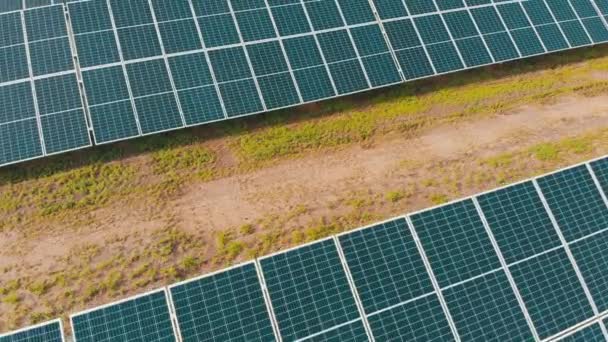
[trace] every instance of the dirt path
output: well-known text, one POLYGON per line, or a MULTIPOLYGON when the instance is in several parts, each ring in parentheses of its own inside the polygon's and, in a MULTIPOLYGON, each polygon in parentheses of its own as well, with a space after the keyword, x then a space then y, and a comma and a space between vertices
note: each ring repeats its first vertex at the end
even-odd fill
POLYGON ((591 99, 571 97, 549 105, 526 106, 508 114, 481 120, 436 128, 412 140, 393 135, 373 142, 371 146, 354 146, 329 154, 314 154, 301 159, 287 161, 275 166, 246 175, 236 176, 193 186, 175 203, 177 215, 188 229, 220 229, 254 221, 272 213, 286 212, 297 206, 305 206, 310 209, 309 216, 320 216, 326 214, 331 204, 353 192, 364 191, 382 192, 401 187, 404 174, 395 171, 405 161, 414 161, 426 164, 446 160, 483 157, 554 138, 572 136, 599 127, 608 127, 608 95, 591 99))

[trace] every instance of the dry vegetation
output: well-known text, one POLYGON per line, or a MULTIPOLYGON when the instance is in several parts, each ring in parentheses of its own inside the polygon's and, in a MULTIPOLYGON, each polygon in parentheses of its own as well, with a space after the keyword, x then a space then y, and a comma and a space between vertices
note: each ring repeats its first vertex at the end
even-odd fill
POLYGON ((322 214, 302 203, 280 212, 269 212, 240 224, 217 229, 186 227, 176 214, 174 204, 186 189, 206 182, 249 173, 310 155, 371 144, 388 136, 411 138, 436 127, 497 116, 529 103, 548 103, 564 96, 592 97, 606 94, 608 87, 608 48, 604 47, 551 56, 429 80, 277 113, 136 140, 0 170, 0 260, 0 331, 41 321, 169 283, 307 241, 313 240, 397 214, 444 202, 606 153, 608 149, 608 129, 602 127, 570 137, 544 140, 491 155, 477 152, 424 164, 418 156, 405 156, 393 172, 400 180, 399 185, 388 189, 353 188, 337 195, 322 214), (33 245, 55 250, 43 262, 27 263, 33 245), (66 234, 91 238, 65 245, 51 237, 66 234), (129 230, 106 234, 108 227, 132 220, 129 230), (31 244, 44 239, 46 244, 31 244))

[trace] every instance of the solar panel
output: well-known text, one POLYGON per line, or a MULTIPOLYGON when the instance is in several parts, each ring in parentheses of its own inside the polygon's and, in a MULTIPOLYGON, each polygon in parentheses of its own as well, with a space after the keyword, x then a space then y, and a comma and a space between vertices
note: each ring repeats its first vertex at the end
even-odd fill
POLYGON ((566 241, 572 241, 608 227, 608 208, 605 203, 587 168, 583 165, 541 178, 538 183, 564 235, 566 241))
POLYGON ((151 340, 162 342, 176 341, 174 329, 170 314, 166 289, 161 289, 82 312, 71 315, 74 342, 84 342, 89 341, 101 342, 132 341, 146 342, 151 340))
POLYGON ((436 294, 434 293, 427 296, 420 297, 405 304, 388 308, 369 315, 368 319, 374 336, 377 341, 389 341, 392 339, 398 341, 414 341, 418 342, 431 341, 449 341, 454 340, 448 321, 436 294))
POLYGON ((170 292, 181 340, 186 341, 270 341, 275 339, 270 316, 266 306, 254 262, 247 264, 171 286, 170 292))
POLYGON ((63 327, 60 319, 51 321, 4 334, 0 334, 0 342, 64 342, 63 327))
POLYGON ((592 308, 585 295, 584 291, 570 262, 566 253, 563 249, 557 249, 509 267, 539 335, 542 339, 547 338, 583 321, 594 316, 592 308), (559 297, 563 300, 554 300, 559 297))
POLYGON ((432 210, 412 215, 411 220, 436 276, 440 286, 445 287, 473 277, 478 276, 501 267, 499 260, 494 250, 480 218, 471 200, 466 200, 432 210))
MULTIPOLYGON (((19 119, 0 113, 0 157, 0 166, 97 144, 104 144, 150 134, 283 108, 446 73, 608 41, 608 3, 604 0, 411 1, 407 0, 270 0, 249 2, 213 0, 87 0, 62 2, 58 0, 25 0, 4 0, 0 7, 0 28, 9 33, 0 39, 0 99, 7 94, 21 91, 19 119), (51 99, 59 100, 54 112, 38 110, 36 102, 46 103, 51 99), (60 77, 46 86, 37 78, 51 78, 60 77), (28 92, 22 84, 34 79, 35 83, 28 92), (21 15, 26 19, 22 28, 19 24, 21 15), (28 43, 22 36, 27 30, 28 43)), ((14 103, 4 107, 15 113, 14 103)))
POLYGON ((293 250, 259 259, 280 332, 284 340, 293 340, 302 339, 332 330, 343 324, 350 323, 361 319, 335 244, 332 238, 293 250))
POLYGON ((444 292, 446 302, 454 321, 459 334, 462 340, 505 341, 529 341, 535 339, 529 327, 515 295, 503 270, 490 273, 460 285, 448 288, 444 292))
MULTIPOLYGON (((0 132, 4 133, 0 142, 0 165, 83 148, 91 145, 85 111, 81 96, 71 44, 63 6, 55 5, 35 8, 26 11, 8 12, 0 15, 0 26, 3 30, 3 37, 0 41, 0 102, 2 106, 0 110, 0 132)), ((30 2, 32 6, 45 4, 30 2)))
POLYGON ((420 254, 408 228, 405 219, 399 219, 339 236, 340 243, 366 313, 371 313, 390 306, 399 304, 428 293, 434 290, 420 254))
POLYGON ((540 198, 531 182, 525 182, 479 196, 478 201, 491 230, 507 263, 512 263, 560 246, 561 242, 547 213, 544 208, 540 198))
POLYGON ((608 250, 608 226, 599 233, 580 241, 575 242, 571 244, 571 249, 577 264, 596 304, 600 312, 608 310, 608 275, 604 270, 608 269, 608 255, 604 255, 604 251, 608 250))

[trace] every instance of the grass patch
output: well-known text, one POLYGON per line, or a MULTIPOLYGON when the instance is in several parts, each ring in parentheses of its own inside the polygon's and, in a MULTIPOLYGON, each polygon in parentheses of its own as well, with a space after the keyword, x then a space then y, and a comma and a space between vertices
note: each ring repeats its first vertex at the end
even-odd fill
POLYGON ((402 191, 397 190, 393 190, 388 192, 385 197, 389 202, 394 203, 398 202, 406 197, 405 193, 402 191))

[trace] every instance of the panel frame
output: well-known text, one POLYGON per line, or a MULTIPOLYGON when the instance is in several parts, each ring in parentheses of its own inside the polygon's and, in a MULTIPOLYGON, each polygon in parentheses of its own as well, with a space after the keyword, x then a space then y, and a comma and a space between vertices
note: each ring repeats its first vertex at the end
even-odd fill
MULTIPOLYGON (((275 256, 292 252, 320 243, 331 241, 334 246, 335 247, 341 262, 340 269, 344 272, 349 285, 349 290, 357 307, 357 311, 358 317, 354 319, 330 327, 316 332, 312 334, 298 338, 297 341, 304 341, 313 337, 320 335, 338 328, 361 320, 362 322, 364 316, 362 316, 357 301, 353 288, 350 284, 352 279, 347 275, 343 264, 342 257, 335 242, 335 236, 332 235, 321 239, 316 240, 300 245, 256 258, 256 261, 259 265, 259 272, 264 280, 264 288, 267 288, 263 268, 261 264, 263 260, 271 258, 275 256)), ((280 333, 280 325, 273 310, 273 314, 275 318, 278 335, 283 339, 280 333)), ((273 307, 271 299, 270 293, 267 289, 268 297, 269 306, 273 307)))
POLYGON ((538 333, 529 313, 527 308, 506 261, 501 251, 493 233, 490 228, 489 224, 481 207, 476 196, 473 196, 472 200, 479 216, 489 237, 493 247, 496 253, 510 285, 510 287, 514 294, 521 310, 524 315, 529 328, 536 341, 540 339, 538 333))
POLYGON ((274 310, 268 296, 267 289, 263 278, 263 274, 260 269, 257 259, 241 263, 209 273, 197 277, 184 280, 170 285, 166 287, 170 309, 174 323, 177 337, 179 338, 179 341, 183 341, 179 319, 176 313, 176 309, 171 290, 176 287, 207 278, 248 265, 253 265, 256 271, 258 282, 262 291, 265 304, 269 318, 270 319, 274 335, 277 341, 281 342, 282 338, 278 331, 274 310))
POLYGON ((34 329, 42 327, 48 325, 56 323, 60 323, 59 324, 61 335, 61 340, 62 342, 66 342, 65 333, 65 331, 62 320, 58 318, 48 321, 47 321, 30 326, 24 327, 16 330, 3 333, 0 333, 0 338, 6 337, 34 329))
MULTIPOLYGON (((537 181, 537 179, 542 177, 538 177, 532 180, 533 184, 554 227, 571 264, 575 272, 579 282, 583 289, 586 297, 592 309, 595 316, 601 315, 582 274, 571 250, 569 244, 565 238, 549 205, 537 181)), ((600 325, 604 335, 608 340, 608 331, 604 325, 600 325)), ((578 240, 585 239, 590 236, 585 236, 578 240)), ((577 240, 569 242, 571 243, 577 240)))
POLYGON ((176 342, 178 342, 178 329, 177 331, 174 315, 169 297, 169 292, 167 287, 163 287, 152 290, 140 294, 125 298, 112 302, 99 306, 74 313, 70 314, 69 318, 70 320, 70 325, 72 328, 72 342, 76 342, 78 341, 74 327, 74 321, 73 321, 75 317, 83 315, 117 305, 144 297, 154 294, 160 293, 164 293, 165 300, 170 317, 173 332, 176 342))

